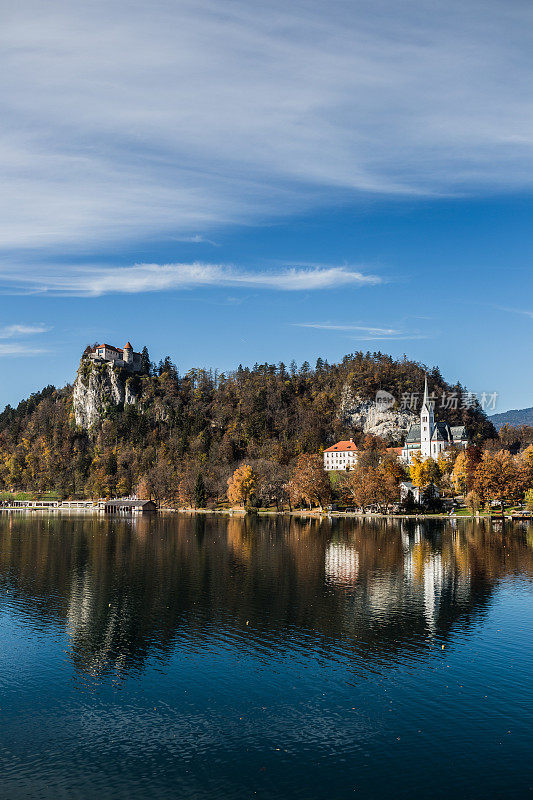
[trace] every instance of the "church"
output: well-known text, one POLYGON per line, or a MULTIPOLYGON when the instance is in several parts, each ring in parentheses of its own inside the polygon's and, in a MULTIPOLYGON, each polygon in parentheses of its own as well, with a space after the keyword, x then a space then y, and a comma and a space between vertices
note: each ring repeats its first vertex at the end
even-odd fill
POLYGON ((465 426, 455 426, 451 427, 445 422, 435 422, 433 404, 429 399, 427 380, 427 376, 425 380, 424 396, 420 416, 420 424, 412 425, 408 433, 402 452, 402 460, 408 464, 412 463, 414 453, 420 453, 422 460, 430 457, 436 460, 440 453, 453 447, 464 448, 469 444, 465 426))

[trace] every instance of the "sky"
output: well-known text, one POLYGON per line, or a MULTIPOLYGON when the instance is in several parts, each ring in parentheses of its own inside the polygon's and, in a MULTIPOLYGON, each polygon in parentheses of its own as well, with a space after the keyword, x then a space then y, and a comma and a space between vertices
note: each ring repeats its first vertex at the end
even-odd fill
POLYGON ((72 382, 86 343, 147 345, 154 361, 169 355, 183 374, 193 366, 231 370, 240 363, 336 360, 359 349, 409 356, 478 393, 498 394, 493 412, 533 405, 532 335, 533 331, 533 5, 521 0, 405 0, 307 0, 259 2, 255 0, 137 0, 1 2, 0 53, 0 166, 0 406, 14 404, 45 385, 72 382))

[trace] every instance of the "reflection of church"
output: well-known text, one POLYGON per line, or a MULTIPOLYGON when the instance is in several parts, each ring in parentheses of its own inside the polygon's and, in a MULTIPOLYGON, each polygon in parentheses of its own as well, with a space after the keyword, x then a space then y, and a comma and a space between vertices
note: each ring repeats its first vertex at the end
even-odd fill
POLYGON ((471 576, 468 568, 458 571, 454 558, 444 557, 441 549, 435 549, 425 534, 424 526, 421 522, 416 525, 401 523, 401 540, 403 553, 395 568, 371 573, 364 569, 361 554, 353 542, 334 541, 330 543, 325 552, 325 580, 329 585, 352 590, 351 604, 360 606, 368 620, 375 618, 385 627, 400 615, 407 614, 413 617, 413 610, 419 609, 427 627, 431 632, 435 631, 442 605, 468 604, 471 591, 471 576))

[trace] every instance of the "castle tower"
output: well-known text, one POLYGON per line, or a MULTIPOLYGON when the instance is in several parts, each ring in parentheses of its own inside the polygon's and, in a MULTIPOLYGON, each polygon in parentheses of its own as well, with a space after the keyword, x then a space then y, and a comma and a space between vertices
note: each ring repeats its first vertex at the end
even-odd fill
POLYGON ((123 359, 125 363, 129 364, 133 364, 133 350, 132 346, 128 340, 123 349, 123 359))
POLYGON ((428 458, 431 454, 431 441, 435 427, 433 405, 429 399, 427 379, 427 374, 425 380, 424 396, 420 416, 420 429, 421 455, 423 459, 428 458))

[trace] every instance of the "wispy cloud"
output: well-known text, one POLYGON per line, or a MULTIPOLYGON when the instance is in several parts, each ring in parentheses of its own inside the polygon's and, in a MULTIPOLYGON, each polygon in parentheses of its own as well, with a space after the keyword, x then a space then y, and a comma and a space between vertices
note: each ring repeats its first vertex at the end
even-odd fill
POLYGON ((39 324, 15 324, 0 326, 0 339, 10 339, 19 336, 41 334, 49 331, 50 327, 46 325, 38 323, 39 324))
POLYGON ((496 306, 497 309, 506 312, 528 317, 533 319, 533 310, 513 308, 513 307, 496 306))
POLYGON ((307 291, 352 286, 376 285, 383 281, 379 276, 346 267, 325 266, 321 268, 287 268, 282 270, 257 272, 236 269, 230 266, 199 263, 185 264, 137 264, 130 267, 117 268, 89 267, 74 267, 54 273, 50 271, 46 274, 41 270, 20 274, 6 273, 0 274, 0 284, 6 292, 13 291, 18 292, 24 287, 32 293, 62 294, 84 296, 100 296, 106 294, 126 294, 207 287, 228 287, 286 291, 307 291))
POLYGON ((0 357, 19 356, 30 356, 42 354, 49 352, 47 349, 33 346, 29 344, 17 343, 13 342, 8 344, 0 343, 0 357))
POLYGON ((343 197, 373 194, 409 196, 530 188, 533 181, 533 103, 530 90, 533 7, 525 2, 503 3, 499 0, 452 0, 437 5, 430 0, 399 4, 394 0, 342 0, 334 4, 307 0, 294 4, 273 0, 268 5, 241 0, 153 0, 149 3, 128 3, 124 0, 22 1, 5 5, 0 32, 4 74, 9 76, 0 89, 4 123, 0 139, 3 187, 0 203, 0 246, 53 248, 157 235, 195 237, 212 228, 296 212, 343 197))
POLYGON ((400 329, 385 327, 378 327, 361 325, 328 323, 306 322, 304 323, 293 323, 294 326, 313 329, 345 333, 354 335, 350 337, 357 341, 398 340, 412 340, 428 338, 428 335, 417 331, 410 332, 400 329))
MULTIPOLYGON (((45 325, 41 323, 16 323, 7 325, 0 325, 0 340, 12 340, 18 337, 25 337, 43 334, 51 330, 50 326, 45 325)), ((42 354, 48 352, 48 350, 29 342, 21 341, 0 341, 0 357, 28 356, 42 354)))

